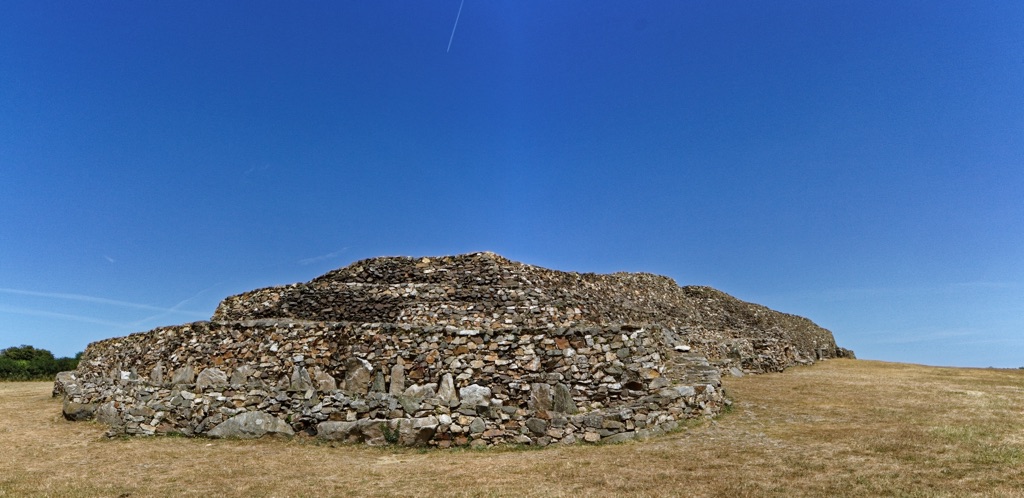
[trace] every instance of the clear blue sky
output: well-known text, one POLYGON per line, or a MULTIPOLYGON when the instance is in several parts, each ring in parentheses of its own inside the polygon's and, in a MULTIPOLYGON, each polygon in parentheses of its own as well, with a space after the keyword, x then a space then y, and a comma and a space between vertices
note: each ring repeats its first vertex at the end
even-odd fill
POLYGON ((1024 359, 1024 1, 616 1, 466 0, 450 47, 459 0, 412 1, 64 2, 17 0, 0 3, 0 347, 29 344, 69 356, 96 340, 209 317, 221 298, 250 289, 302 281, 368 256, 435 255, 490 250, 522 262, 580 272, 645 271, 671 276, 681 284, 710 285, 748 301, 810 317, 863 358, 941 365, 1019 367, 1024 359))

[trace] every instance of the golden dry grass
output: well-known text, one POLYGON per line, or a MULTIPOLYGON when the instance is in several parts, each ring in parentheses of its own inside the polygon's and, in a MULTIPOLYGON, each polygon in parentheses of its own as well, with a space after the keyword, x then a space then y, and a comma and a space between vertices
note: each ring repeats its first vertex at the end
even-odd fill
POLYGON ((509 449, 435 451, 325 445, 307 439, 239 441, 176 438, 106 439, 99 424, 65 422, 60 416, 60 402, 49 397, 49 383, 0 383, 0 496, 433 496, 920 496, 1024 496, 1024 370, 956 369, 865 361, 835 360, 778 374, 728 379, 726 388, 736 402, 734 409, 713 423, 695 424, 683 431, 649 441, 617 445, 559 447, 540 450, 509 449))

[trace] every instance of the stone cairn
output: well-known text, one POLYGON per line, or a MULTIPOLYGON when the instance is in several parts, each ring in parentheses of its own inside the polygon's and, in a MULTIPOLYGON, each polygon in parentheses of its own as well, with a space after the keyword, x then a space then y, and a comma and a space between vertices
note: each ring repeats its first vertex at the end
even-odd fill
POLYGON ((831 333, 806 319, 740 301, 708 287, 680 287, 668 277, 640 273, 588 274, 555 271, 517 263, 487 252, 438 258, 387 257, 361 261, 304 283, 261 289, 224 299, 210 321, 173 326, 89 344, 77 371, 59 374, 53 393, 64 397, 64 416, 70 420, 96 419, 111 426, 110 434, 239 437, 305 434, 332 441, 434 446, 611 442, 647 437, 675 429, 684 419, 716 415, 726 403, 719 374, 761 373, 853 353, 836 346, 831 333))

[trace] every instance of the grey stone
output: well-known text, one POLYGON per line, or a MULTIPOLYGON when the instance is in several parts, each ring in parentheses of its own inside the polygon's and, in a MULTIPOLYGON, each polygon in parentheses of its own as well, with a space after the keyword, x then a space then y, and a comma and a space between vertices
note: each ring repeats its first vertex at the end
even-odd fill
POLYGON ((604 416, 599 413, 588 413, 581 417, 581 422, 583 426, 591 428, 602 428, 604 420, 604 416))
POLYGON ((539 435, 543 434, 547 431, 548 427, 548 422, 544 420, 537 418, 531 418, 526 420, 525 424, 528 429, 535 434, 539 435))
POLYGON ((736 367, 730 367, 729 369, 729 373, 734 377, 742 377, 744 376, 744 372, 740 369, 736 367))
POLYGON ((605 419, 602 424, 602 428, 607 429, 618 431, 623 429, 625 426, 625 424, 617 420, 605 419))
POLYGON ((397 430, 399 434, 399 444, 407 446, 419 446, 426 445, 434 436, 439 424, 438 418, 433 416, 426 417, 398 419, 400 423, 395 425, 393 429, 397 430))
POLYGON ((255 373, 255 369, 249 365, 244 365, 235 369, 230 376, 230 384, 237 386, 245 385, 250 377, 255 373))
POLYGON ((159 386, 163 384, 164 380, 164 369, 162 361, 159 361, 150 372, 149 376, 151 384, 159 386))
POLYGON ((141 406, 137 405, 135 406, 131 406, 128 410, 128 414, 135 417, 141 417, 145 419, 151 419, 155 414, 155 410, 148 406, 143 405, 141 406))
POLYGON ((313 369, 311 376, 313 381, 314 387, 321 392, 326 392, 336 390, 337 386, 336 379, 316 365, 313 369))
POLYGON ((691 386, 677 386, 673 387, 669 387, 661 389, 657 391, 659 395, 669 400, 674 400, 681 397, 692 396, 696 394, 695 389, 691 386))
POLYGON ((100 405, 94 413, 96 421, 113 427, 122 426, 124 423, 115 405, 115 401, 110 401, 100 405))
POLYGON ((552 410, 553 405, 552 398, 553 398, 551 386, 545 383, 535 383, 531 385, 530 395, 528 402, 528 408, 531 410, 537 411, 541 410, 548 411, 552 410))
POLYGON ((575 414, 578 412, 578 408, 573 399, 570 388, 563 383, 559 383, 554 386, 553 395, 552 410, 556 412, 568 414, 575 414))
POLYGON ((396 364, 391 369, 391 381, 388 392, 393 395, 403 394, 405 390, 405 370, 403 364, 396 364))
POLYGON ((453 376, 449 373, 445 373, 442 377, 438 388, 437 397, 444 403, 449 406, 455 405, 459 401, 454 387, 453 376))
POLYGON ((420 397, 406 396, 406 394, 394 396, 394 399, 398 401, 405 413, 409 414, 411 415, 420 409, 422 398, 420 397))
POLYGON ((65 397, 62 411, 64 418, 71 421, 79 421, 92 419, 98 406, 97 404, 89 403, 80 403, 71 401, 69 398, 65 397))
POLYGON ((486 428, 486 423, 482 418, 478 417, 473 419, 469 426, 470 433, 474 434, 478 434, 483 433, 486 428))
POLYGON ((364 359, 356 357, 348 358, 344 363, 345 371, 345 375, 343 391, 350 394, 363 395, 367 394, 372 380, 373 368, 371 364, 364 359))
POLYGON ((564 428, 568 424, 568 420, 564 417, 555 415, 551 418, 550 423, 551 427, 560 428, 564 428))
POLYGON ((195 376, 193 365, 187 364, 182 367, 175 370, 171 378, 171 385, 188 384, 192 384, 195 376))
POLYGON ((52 397, 56 397, 66 395, 75 395, 81 393, 81 389, 78 384, 78 380, 74 371, 67 371, 56 374, 54 386, 52 392, 52 397))
POLYGON ((385 381, 384 377, 383 372, 379 371, 375 372, 373 381, 370 386, 370 393, 381 393, 385 392, 385 381))
POLYGON ((436 428, 440 423, 439 417, 432 416, 423 417, 415 418, 411 419, 413 428, 420 428, 431 427, 436 428))
POLYGON ((324 440, 352 442, 362 442, 372 445, 399 444, 412 446, 426 444, 434 435, 438 426, 438 419, 433 416, 417 418, 400 418, 388 420, 380 419, 363 419, 351 422, 339 422, 335 421, 323 422, 317 425, 317 437, 324 440))
POLYGON ((393 434, 388 420, 378 419, 359 419, 357 429, 359 432, 360 441, 372 446, 381 446, 390 443, 388 434, 393 434), (386 435, 385 429, 389 430, 386 435))
POLYGON ((294 436, 294 431, 287 423, 280 419, 262 411, 248 411, 234 416, 218 424, 207 433, 210 437, 219 438, 235 438, 248 439, 259 438, 268 435, 294 436))
MULTIPOLYGON (((196 433, 202 434, 207 433, 213 428, 224 421, 224 415, 220 413, 216 413, 202 419, 196 427, 195 429, 196 433)), ((140 417, 134 417, 129 416, 125 418, 132 422, 138 422, 142 420, 140 417)))
POLYGON ((623 432, 600 439, 603 442, 612 444, 619 443, 635 439, 638 435, 634 432, 623 432))
POLYGON ((475 384, 471 384, 459 389, 459 397, 461 400, 460 406, 470 407, 483 406, 489 406, 492 393, 490 388, 475 384))
POLYGON ((654 390, 660 389, 671 385, 671 381, 665 377, 657 377, 659 378, 652 379, 648 385, 649 389, 654 390))
POLYGON ((358 430, 359 424, 354 421, 326 421, 317 424, 317 438, 330 441, 342 441, 359 442, 361 434, 358 430))
POLYGON ((290 377, 288 387, 288 391, 295 392, 305 392, 313 388, 313 381, 307 369, 300 365, 295 365, 292 374, 290 377))
POLYGON ((421 399, 426 398, 433 398, 437 396, 435 390, 437 385, 432 383, 420 386, 415 384, 405 390, 404 395, 409 397, 421 399))
POLYGON ((206 368, 200 372, 196 379, 196 389, 201 390, 205 389, 207 387, 217 387, 226 386, 228 383, 228 377, 226 373, 216 368, 206 368))

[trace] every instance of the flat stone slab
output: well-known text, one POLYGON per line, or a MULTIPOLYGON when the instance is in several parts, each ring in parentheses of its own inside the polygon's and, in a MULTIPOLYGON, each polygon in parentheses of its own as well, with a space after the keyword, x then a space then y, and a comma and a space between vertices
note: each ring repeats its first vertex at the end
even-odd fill
POLYGON ((294 436, 294 431, 285 421, 261 411, 251 411, 233 416, 210 430, 207 434, 214 438, 229 438, 252 439, 258 438, 268 435, 294 436))

